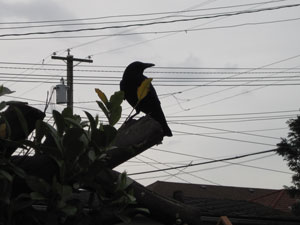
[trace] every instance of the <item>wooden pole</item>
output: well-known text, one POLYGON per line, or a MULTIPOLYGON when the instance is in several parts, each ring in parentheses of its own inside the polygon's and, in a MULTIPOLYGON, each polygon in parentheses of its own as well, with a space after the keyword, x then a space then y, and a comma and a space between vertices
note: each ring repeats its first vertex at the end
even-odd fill
POLYGON ((56 59, 66 61, 67 65, 67 84, 68 88, 67 95, 67 106, 71 111, 73 113, 73 74, 73 70, 74 66, 73 63, 74 61, 79 62, 84 62, 91 63, 94 61, 90 59, 85 59, 75 58, 70 54, 70 50, 68 50, 68 54, 66 57, 54 56, 50 57, 53 59, 56 59))

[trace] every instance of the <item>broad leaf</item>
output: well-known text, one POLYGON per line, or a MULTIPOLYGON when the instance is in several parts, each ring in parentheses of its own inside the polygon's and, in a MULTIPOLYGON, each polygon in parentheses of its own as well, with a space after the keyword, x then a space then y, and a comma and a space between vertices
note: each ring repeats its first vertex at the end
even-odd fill
POLYGON ((57 111, 55 110, 53 110, 53 117, 55 121, 57 129, 57 132, 59 136, 62 136, 64 132, 65 128, 65 124, 63 116, 57 111))
POLYGON ((120 106, 123 101, 124 97, 124 92, 122 91, 117 91, 119 92, 115 92, 110 98, 111 108, 112 110, 115 106, 116 107, 120 106))
POLYGON ((45 129, 44 122, 42 120, 38 120, 36 123, 35 130, 35 142, 36 144, 40 144, 42 140, 45 135, 45 129))
POLYGON ((97 121, 95 121, 95 120, 91 114, 89 112, 85 111, 84 111, 87 116, 88 119, 90 123, 90 125, 92 132, 96 129, 97 125, 97 121))
POLYGON ((0 87, 0 96, 2 96, 8 94, 14 93, 14 91, 11 91, 11 90, 7 88, 2 85, 0 87))
POLYGON ((85 147, 84 143, 81 139, 81 138, 84 134, 84 132, 82 129, 78 128, 72 128, 67 130, 63 138, 63 143, 65 150, 65 155, 68 161, 72 162, 73 163, 84 151, 85 147))
POLYGON ((103 103, 99 101, 96 101, 98 105, 101 109, 107 118, 108 120, 109 118, 109 113, 107 109, 103 103))
POLYGON ((37 201, 42 201, 46 199, 41 193, 37 192, 31 192, 30 195, 31 199, 37 201))
POLYGON ((72 216, 76 214, 77 212, 77 208, 75 206, 69 205, 67 205, 60 210, 63 212, 68 216, 72 216))
POLYGON ((108 147, 112 142, 115 138, 117 134, 117 130, 112 126, 108 125, 104 125, 103 128, 105 136, 105 139, 106 145, 104 146, 108 147))
POLYGON ((0 111, 4 109, 6 106, 6 102, 2 101, 0 104, 0 111))
POLYGON ((4 178, 10 182, 14 181, 13 180, 13 176, 6 171, 4 170, 0 170, 0 179, 3 177, 4 178))
POLYGON ((122 108, 119 104, 118 106, 114 107, 111 112, 111 114, 109 120, 109 124, 112 126, 114 126, 119 120, 121 118, 122 108))
POLYGON ((33 176, 29 176, 26 178, 26 182, 29 187, 35 192, 39 193, 43 195, 45 195, 49 192, 50 188, 50 187, 43 179, 33 176))
POLYGON ((19 108, 15 107, 14 108, 14 109, 18 118, 19 121, 23 130, 23 131, 27 137, 29 134, 27 122, 23 114, 19 108))

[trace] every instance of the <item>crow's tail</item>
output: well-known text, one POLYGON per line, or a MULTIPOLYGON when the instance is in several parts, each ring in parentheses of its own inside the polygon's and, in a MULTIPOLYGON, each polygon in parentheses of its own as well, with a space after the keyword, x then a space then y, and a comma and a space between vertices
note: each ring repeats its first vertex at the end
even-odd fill
POLYGON ((160 125, 161 125, 164 132, 164 136, 171 136, 169 137, 173 136, 172 133, 172 132, 167 123, 166 119, 162 110, 161 106, 159 104, 159 107, 156 107, 154 111, 153 109, 152 112, 150 114, 151 117, 160 123, 160 125))

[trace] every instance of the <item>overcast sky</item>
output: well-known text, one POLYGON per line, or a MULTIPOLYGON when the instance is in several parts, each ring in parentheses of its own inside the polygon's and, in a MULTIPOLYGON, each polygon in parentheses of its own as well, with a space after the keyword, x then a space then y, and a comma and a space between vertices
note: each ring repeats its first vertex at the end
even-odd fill
MULTIPOLYGON (((120 0, 110 1, 88 0, 84 1, 48 0, 0 0, 0 81, 15 92, 10 99, 26 101, 42 110, 47 95, 65 74, 65 63, 50 58, 53 52, 60 56, 66 56, 67 49, 71 49, 71 54, 78 58, 93 57, 93 64, 82 63, 75 68, 75 85, 74 90, 75 112, 81 114, 84 109, 103 116, 94 102, 97 98, 93 88, 99 88, 109 96, 119 89, 118 83, 127 64, 137 60, 154 63, 156 67, 146 70, 145 75, 154 78, 153 83, 160 97, 162 106, 174 136, 164 139, 163 143, 122 165, 118 170, 132 173, 195 163, 258 152, 275 148, 281 137, 286 137, 288 131, 286 121, 299 115, 300 38, 300 0, 263 1, 219 0, 142 0, 120 0), (48 32, 55 30, 56 34, 43 34, 21 35, 27 33, 48 32), (49 66, 56 63, 62 66, 49 66), (86 30, 74 32, 79 29, 86 30)), ((291 174, 282 158, 271 153, 230 161, 239 164, 217 163, 184 168, 176 170, 132 176, 143 184, 149 184, 157 180, 194 183, 267 188, 281 188, 285 185, 290 185, 291 174)), ((131 110, 128 104, 123 102, 123 116, 128 115, 131 110)), ((49 112, 53 109, 61 110, 62 106, 51 104, 49 112)))

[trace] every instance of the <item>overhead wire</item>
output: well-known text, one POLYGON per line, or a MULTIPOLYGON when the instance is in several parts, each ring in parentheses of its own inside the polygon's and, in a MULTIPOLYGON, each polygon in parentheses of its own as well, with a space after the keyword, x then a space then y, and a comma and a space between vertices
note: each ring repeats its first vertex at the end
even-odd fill
MULTIPOLYGON (((172 14, 177 13, 175 14, 182 13, 198 11, 203 11, 221 9, 241 7, 257 5, 263 5, 269 3, 275 3, 287 1, 289 0, 275 0, 277 1, 272 0, 274 1, 267 1, 263 2, 251 3, 236 5, 224 6, 220 7, 216 7, 197 9, 188 9, 176 11, 158 12, 147 13, 131 14, 111 15, 112 16, 91 17, 87 18, 67 19, 51 20, 31 21, 20 21, 0 22, 0 25, 15 24, 25 24, 46 23, 56 23, 67 22, 82 21, 86 21, 93 20, 117 18, 128 17, 133 17, 148 16, 157 15, 172 14)), ((199 4, 203 6, 204 3, 199 4)))
POLYGON ((173 128, 172 132, 176 134, 177 133, 181 134, 185 134, 189 135, 205 137, 224 140, 238 142, 246 143, 251 144, 259 145, 270 146, 275 147, 275 144, 264 143, 262 142, 253 141, 238 139, 234 138, 222 137, 214 135, 203 134, 199 133, 183 131, 175 130, 173 128))
MULTIPOLYGON (((189 124, 177 122, 173 122, 170 124, 175 124, 187 126, 192 127, 203 128, 213 130, 222 131, 228 133, 240 134, 244 135, 257 137, 264 138, 272 139, 276 140, 280 140, 280 138, 276 137, 274 137, 263 135, 254 134, 245 132, 232 130, 216 128, 212 127, 205 126, 201 125, 189 124)), ((202 132, 199 134, 204 134, 204 135, 206 134, 202 132)))
MULTIPOLYGON (((253 159, 242 161, 238 163, 231 162, 231 164, 224 165, 207 168, 198 170, 190 170, 186 172, 183 172, 183 176, 185 174, 192 174, 201 172, 210 171, 208 170, 222 169, 226 167, 235 166, 233 165, 240 166, 255 169, 263 170, 263 171, 280 173, 290 175, 292 175, 292 173, 280 170, 267 168, 263 167, 254 166, 245 164, 244 163, 255 161, 275 156, 275 154, 271 154, 266 156, 260 157, 253 159)), ((157 175, 159 176, 144 177, 138 178, 136 178, 134 179, 139 181, 141 180, 156 179, 168 177, 169 176, 163 175, 157 175)))
POLYGON ((1 39, 6 37, 19 36, 40 35, 54 34, 61 33, 83 32, 84 31, 94 31, 112 29, 116 29, 134 27, 149 26, 163 24, 168 24, 182 22, 197 21, 195 20, 209 19, 221 17, 235 16, 243 14, 257 13, 266 11, 270 11, 282 9, 295 7, 299 7, 300 5, 300 4, 292 4, 288 5, 284 5, 266 8, 257 9, 253 10, 238 11, 236 12, 222 13, 213 15, 201 16, 197 16, 193 18, 177 19, 165 21, 160 21, 144 23, 140 23, 123 25, 119 25, 103 27, 86 28, 76 29, 63 30, 41 31, 36 32, 18 33, 12 33, 0 34, 1 39))
MULTIPOLYGON (((172 34, 168 34, 161 37, 155 38, 137 43, 133 45, 128 45, 124 47, 122 47, 122 49, 130 47, 135 46, 151 41, 156 40, 173 35, 175 34, 173 32, 172 34)), ((201 7, 205 5, 207 5, 211 3, 217 1, 215 0, 209 0, 202 3, 198 4, 194 6, 188 7, 182 11, 189 10, 196 8, 200 6, 201 7)), ((86 42, 75 46, 71 47, 71 49, 80 47, 97 42, 101 40, 103 40, 103 38, 99 39, 98 39, 86 42)), ((272 1, 263 3, 263 4, 267 4, 271 2, 278 2, 283 0, 274 1, 274 0, 272 1)), ((99 53, 94 53, 93 56, 96 55, 104 53, 102 52, 97 52, 99 53)), ((110 50, 110 52, 113 51, 115 51, 115 48, 114 50, 110 50)), ((126 33, 126 31, 124 32, 120 32, 122 33, 126 33)), ((179 13, 181 12, 176 12, 176 14, 179 13)), ((228 8, 234 8, 232 7, 234 6, 230 7, 228 8)), ((136 29, 135 27, 134 29, 136 29)))
MULTIPOLYGON (((205 106, 223 101, 242 95, 261 89, 267 87, 276 85, 273 82, 272 84, 264 85, 257 85, 261 87, 259 87, 251 90, 244 91, 240 93, 225 97, 222 98, 217 100, 212 101, 191 107, 190 106, 189 110, 192 110, 196 108, 205 106)), ((260 69, 260 68, 264 68, 275 65, 280 63, 289 61, 296 58, 300 57, 300 54, 299 54, 280 60, 276 61, 272 63, 267 64, 263 66, 246 71, 247 72, 249 72, 260 69)), ((200 96, 194 98, 190 100, 190 101, 201 98, 217 94, 230 90, 237 87, 242 87, 237 85, 236 86, 232 86, 228 88, 221 90, 213 92, 200 96)), ((181 91, 181 93, 188 91, 195 90, 193 89, 198 88, 202 86, 197 86, 195 87, 186 89, 181 91)), ((233 75, 230 76, 231 78, 245 73, 246 72, 241 72, 243 73, 240 73, 233 75)), ((217 81, 213 81, 208 83, 205 85, 214 83, 217 81)), ((176 114, 181 112, 179 111, 177 112, 171 114, 176 114)), ((297 68, 300 66, 297 66, 293 68, 297 68)), ((166 107, 169 107, 173 105, 170 105, 166 107)), ((249 81, 248 84, 252 81, 249 81)), ((287 71, 289 70, 288 68, 287 71)))
POLYGON ((210 164, 220 162, 232 160, 234 160, 251 156, 263 154, 274 152, 278 149, 270 149, 272 150, 258 151, 260 152, 250 153, 248 154, 231 157, 220 159, 207 161, 205 162, 189 164, 188 165, 172 167, 163 169, 152 170, 144 171, 133 173, 127 174, 130 176, 145 174, 152 173, 161 172, 169 170, 173 170, 182 168, 187 167, 197 166, 210 164))
MULTIPOLYGON (((160 168, 152 164, 147 162, 140 159, 138 158, 140 157, 135 157, 136 159, 144 163, 145 164, 146 164, 156 169, 160 169, 160 168)), ((188 183, 190 182, 180 177, 176 176, 175 176, 176 178, 187 183, 188 183)), ((173 174, 167 171, 164 172, 168 174, 168 176, 173 176, 173 174)), ((144 157, 148 159, 149 159, 151 158, 141 155, 139 156, 144 157)))
MULTIPOLYGON (((169 172, 165 171, 166 172, 169 174, 169 178, 173 177, 177 177, 176 178, 184 181, 188 183, 190 183, 190 182, 178 176, 188 167, 183 167, 185 168, 177 169, 178 170, 176 174, 175 173, 173 174, 169 172)), ((192 176, 195 178, 200 179, 209 183, 216 185, 222 185, 206 178, 205 178, 192 174, 189 175, 192 176)), ((141 156, 146 158, 147 159, 151 160, 155 162, 160 162, 149 157, 142 155, 141 156)), ((163 164, 168 168, 170 167, 167 164, 163 164)), ((161 168, 157 168, 155 169, 159 169, 161 168)), ((192 164, 192 162, 189 163, 192 164)))
MULTIPOLYGON (((211 30, 222 29, 236 28, 239 27, 248 26, 261 25, 281 23, 288 22, 296 21, 300 20, 300 16, 296 18, 292 18, 279 20, 275 20, 258 22, 252 22, 244 23, 229 25, 218 26, 202 28, 192 28, 184 29, 157 31, 132 32, 130 33, 126 32, 126 31, 118 33, 110 34, 96 34, 92 35, 60 36, 35 37, 8 38, 1 38, 0 40, 6 41, 21 40, 37 40, 60 39, 74 39, 81 38, 110 37, 122 36, 145 35, 149 35, 168 34, 172 34, 192 32, 211 30)), ((86 43, 75 46, 73 47, 76 48, 81 47, 95 42, 97 41, 93 40, 86 43)), ((140 43, 136 43, 129 46, 134 46, 139 45, 143 43, 149 42, 149 40, 145 40, 140 43)), ((126 46, 124 47, 118 48, 114 50, 113 51, 120 50, 125 48, 129 48, 126 46)), ((154 40, 163 38, 164 37, 160 37, 156 38, 150 40, 154 40)), ((94 53, 96 54, 92 54, 92 56, 98 55, 100 53, 94 53)), ((111 50, 103 52, 104 53, 111 52, 112 50, 111 50)))

